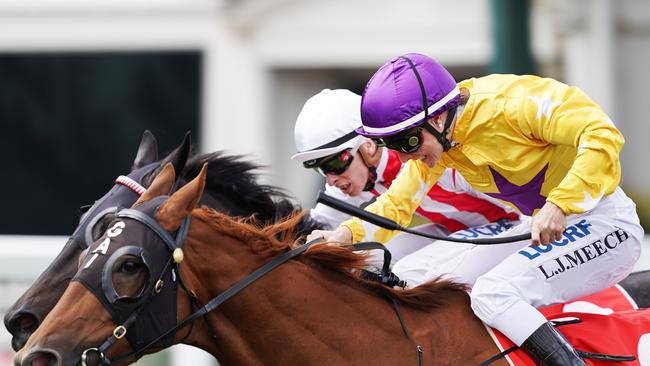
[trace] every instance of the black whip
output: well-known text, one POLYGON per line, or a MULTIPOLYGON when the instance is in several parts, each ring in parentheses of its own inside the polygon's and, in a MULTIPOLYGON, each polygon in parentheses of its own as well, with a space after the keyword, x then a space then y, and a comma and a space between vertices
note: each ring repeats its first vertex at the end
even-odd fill
POLYGON ((342 212, 359 218, 370 223, 388 230, 395 230, 433 239, 462 243, 467 243, 477 245, 483 245, 504 244, 527 240, 531 240, 531 234, 529 233, 507 237, 497 238, 471 239, 462 239, 440 236, 433 234, 421 232, 413 229, 403 227, 394 221, 379 215, 370 212, 328 195, 323 192, 320 192, 317 199, 318 202, 342 212))

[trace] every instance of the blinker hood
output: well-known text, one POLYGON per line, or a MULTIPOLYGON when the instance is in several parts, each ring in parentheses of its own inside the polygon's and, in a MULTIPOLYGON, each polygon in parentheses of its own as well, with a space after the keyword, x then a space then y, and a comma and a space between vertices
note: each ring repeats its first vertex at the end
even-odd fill
MULTIPOLYGON (((146 344, 176 324, 177 304, 176 267, 172 261, 172 250, 181 246, 184 240, 188 222, 184 223, 179 230, 179 235, 175 240, 151 218, 165 197, 157 197, 139 206, 138 210, 126 209, 117 212, 115 218, 104 235, 89 247, 88 252, 73 280, 80 283, 95 295, 109 313, 116 325, 122 325, 135 311, 139 312, 135 324, 128 329, 126 336, 134 350, 146 344), (113 277, 114 267, 119 259, 127 254, 140 260, 142 268, 146 273, 144 284, 136 293, 129 296, 120 293, 114 288, 113 277), (154 289, 159 278, 164 283, 157 294, 154 289), (150 222, 143 222, 141 217, 146 217, 150 222), (157 227, 152 230, 151 225, 157 227)), ((167 346, 171 344, 175 334, 171 334, 162 343, 167 346)))

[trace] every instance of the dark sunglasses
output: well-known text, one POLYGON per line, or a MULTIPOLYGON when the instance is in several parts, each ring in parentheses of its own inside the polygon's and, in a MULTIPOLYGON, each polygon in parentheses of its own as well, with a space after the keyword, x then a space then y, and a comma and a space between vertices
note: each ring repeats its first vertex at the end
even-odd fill
POLYGON ((325 175, 330 174, 341 175, 346 171, 353 161, 354 157, 349 148, 338 153, 321 158, 309 160, 304 162, 303 165, 306 168, 316 169, 325 175))
POLYGON ((414 153, 419 150, 423 142, 422 132, 423 128, 421 127, 416 127, 391 136, 377 138, 373 138, 373 140, 378 146, 387 148, 405 153, 414 153))

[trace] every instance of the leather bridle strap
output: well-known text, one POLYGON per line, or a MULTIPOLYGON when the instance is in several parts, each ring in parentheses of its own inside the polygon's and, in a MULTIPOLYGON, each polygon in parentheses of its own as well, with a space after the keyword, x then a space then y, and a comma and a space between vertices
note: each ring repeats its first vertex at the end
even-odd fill
MULTIPOLYGON (((170 329, 159 336, 138 350, 126 355, 115 358, 114 363, 134 356, 137 357, 168 335, 201 317, 205 317, 210 312, 257 280, 281 265, 303 253, 307 250, 314 244, 322 242, 322 238, 318 238, 293 249, 278 256, 253 272, 211 300, 205 305, 170 329)), ((423 350, 422 346, 418 345, 409 333, 400 311, 397 303, 393 298, 387 297, 391 300, 403 331, 407 337, 416 347, 418 354, 419 366, 422 365, 423 350)), ((381 244, 374 242, 354 244, 353 246, 354 250, 381 249, 385 250, 384 259, 385 259, 384 268, 388 268, 391 256, 389 251, 381 244)), ((212 328, 210 322, 205 318, 209 328, 212 328)), ((101 353, 103 360, 108 361, 108 359, 101 353)), ((211 329, 212 337, 216 336, 215 332, 211 329)))
POLYGON ((113 361, 116 362, 130 357, 139 355, 168 335, 188 324, 205 315, 247 287, 258 279, 272 271, 280 265, 301 254, 314 244, 318 242, 322 242, 320 238, 312 241, 283 253, 261 267, 211 300, 204 306, 152 341, 138 350, 126 355, 119 357, 113 361))

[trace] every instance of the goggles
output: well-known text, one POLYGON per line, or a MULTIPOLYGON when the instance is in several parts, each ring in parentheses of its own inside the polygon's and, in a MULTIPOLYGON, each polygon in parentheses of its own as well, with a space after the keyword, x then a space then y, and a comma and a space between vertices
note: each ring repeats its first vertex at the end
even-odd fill
POLYGON ((373 141, 379 146, 405 153, 414 153, 419 150, 423 142, 422 132, 423 128, 418 126, 394 135, 385 137, 373 138, 373 141))
POLYGON ((338 153, 317 159, 308 160, 303 163, 303 167, 310 169, 316 169, 324 175, 331 174, 340 175, 344 173, 352 163, 354 156, 351 151, 351 149, 347 149, 338 153))

